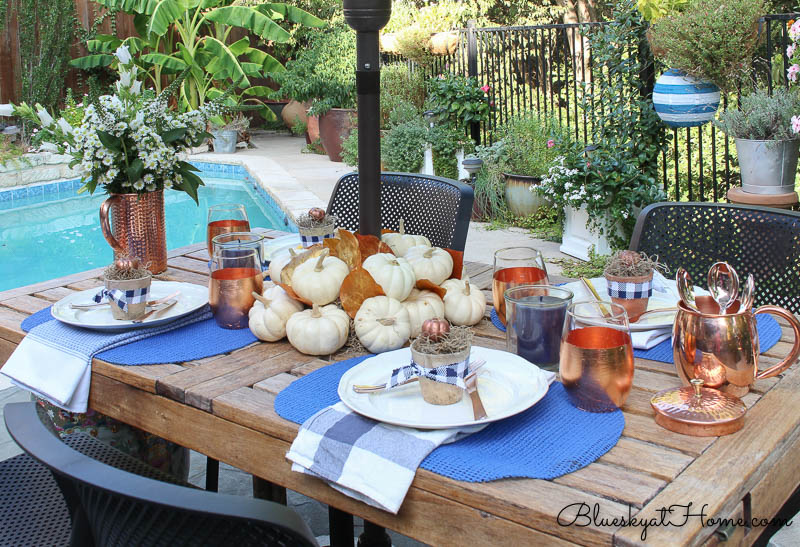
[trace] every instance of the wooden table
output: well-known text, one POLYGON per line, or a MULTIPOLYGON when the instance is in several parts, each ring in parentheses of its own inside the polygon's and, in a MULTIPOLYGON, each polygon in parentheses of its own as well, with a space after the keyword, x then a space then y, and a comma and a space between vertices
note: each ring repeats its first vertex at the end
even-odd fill
MULTIPOLYGON (((744 399, 750 409, 744 429, 722 439, 690 437, 663 430, 654 423, 649 401, 653 392, 680 384, 672 365, 637 358, 634 386, 624 409, 626 425, 618 444, 594 464, 552 481, 518 479, 479 483, 460 482, 420 469, 397 517, 343 496, 318 480, 292 471, 284 456, 299 427, 277 416, 272 406, 276 394, 294 380, 329 363, 300 353, 285 343, 260 343, 226 354, 191 362, 143 366, 115 366, 96 359, 93 363, 90 406, 99 411, 372 522, 433 545, 478 545, 655 544, 671 545, 716 542, 715 526, 703 526, 695 516, 680 527, 649 527, 642 542, 642 527, 620 527, 619 518, 631 516, 661 521, 661 508, 690 504, 694 514, 706 503, 705 517, 772 517, 800 482, 800 472, 794 471, 800 452, 800 372, 796 366, 779 378, 759 381, 744 399), (581 516, 576 525, 562 526, 557 518, 564 507, 581 503, 599 515, 596 523, 581 516)), ((19 326, 22 319, 73 292, 99 286, 99 269, 0 293, 0 364, 4 362, 24 335, 19 326)), ((169 270, 158 278, 206 285, 208 257, 202 243, 169 252, 169 270)), ((485 320, 475 328, 477 345, 504 349, 504 336, 485 320)), ((465 266, 471 280, 490 297, 491 266, 468 262, 465 266)), ((788 351, 791 335, 785 325, 782 340, 763 357, 764 364, 771 364, 788 351)), ((762 529, 739 526, 734 533, 734 544, 751 544, 762 529)), ((562 514, 562 523, 573 519, 575 507, 562 514)), ((682 521, 682 509, 676 508, 672 522, 682 521)))

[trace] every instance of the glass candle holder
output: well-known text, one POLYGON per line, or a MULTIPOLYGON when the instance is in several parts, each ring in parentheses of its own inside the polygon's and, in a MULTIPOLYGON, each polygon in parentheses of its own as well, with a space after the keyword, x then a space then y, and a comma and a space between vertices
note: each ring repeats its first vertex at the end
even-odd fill
POLYGON ((510 247, 497 250, 494 254, 493 277, 492 289, 494 306, 501 323, 506 324, 506 316, 504 296, 505 291, 516 286, 533 284, 550 285, 543 257, 540 251, 532 247, 521 247, 510 247))
POLYGON ((210 257, 214 257, 213 238, 218 235, 225 233, 240 232, 250 232, 250 226, 249 221, 244 204, 226 203, 209 206, 207 224, 207 242, 208 252, 210 257))
POLYGON ((561 343, 559 372, 561 380, 573 405, 580 409, 593 412, 609 412, 622 407, 632 386, 634 370, 634 358, 627 314, 622 306, 610 303, 582 302, 570 305, 568 309, 561 343))
POLYGON ((253 305, 255 300, 252 292, 262 293, 263 287, 263 278, 259 256, 255 250, 227 249, 222 248, 217 250, 211 261, 211 273, 209 285, 209 302, 214 318, 220 327, 230 329, 240 329, 249 327, 249 312, 253 305))
POLYGON ((520 356, 543 369, 551 371, 558 371, 561 339, 563 331, 567 308, 572 303, 573 293, 569 290, 548 285, 522 285, 506 290, 504 294, 506 317, 506 326, 507 350, 520 356))
POLYGON ((227 255, 232 257, 238 252, 253 250, 257 252, 262 271, 266 270, 269 264, 265 262, 264 244, 267 240, 263 235, 253 232, 233 232, 220 234, 212 238, 212 245, 216 250, 225 249, 227 255))

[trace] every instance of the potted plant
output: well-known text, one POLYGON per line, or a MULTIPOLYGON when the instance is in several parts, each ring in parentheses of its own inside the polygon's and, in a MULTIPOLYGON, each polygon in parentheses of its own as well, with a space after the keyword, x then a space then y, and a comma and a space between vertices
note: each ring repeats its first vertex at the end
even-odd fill
POLYGON ((235 153, 240 133, 247 130, 250 122, 249 119, 240 112, 233 115, 221 116, 217 116, 210 119, 211 133, 213 137, 213 145, 214 153, 223 154, 230 154, 235 153))
POLYGON ((734 138, 741 172, 742 191, 760 194, 783 194, 793 192, 800 147, 800 137, 796 134, 800 127, 796 114, 800 113, 800 98, 794 93, 778 86, 770 96, 766 90, 759 89, 740 99, 740 109, 730 108, 721 113, 715 124, 729 136, 734 138))
POLYGON ((112 317, 117 320, 136 320, 145 314, 147 305, 149 291, 152 279, 152 275, 148 269, 141 264, 138 258, 120 257, 105 269, 103 275, 104 289, 95 296, 94 300, 99 303, 105 300, 109 301, 112 317))
POLYGON ((758 41, 758 20, 767 11, 764 0, 696 0, 689 3, 683 12, 659 19, 653 23, 647 35, 654 56, 670 68, 656 82, 653 98, 656 111, 666 124, 673 127, 685 127, 698 126, 712 119, 719 105, 720 91, 732 91, 749 77, 753 55, 758 41))
POLYGON ((623 250, 615 253, 609 258, 604 269, 603 274, 607 283, 607 292, 613 303, 621 305, 626 311, 631 322, 635 322, 647 309, 649 298, 652 294, 652 285, 654 270, 664 268, 659 262, 643 253, 627 250, 623 250))
POLYGON ((155 275, 166 269, 166 241, 164 227, 164 190, 171 188, 185 192, 198 202, 198 188, 204 183, 195 173, 198 169, 181 159, 187 148, 198 146, 212 135, 205 131, 209 119, 226 113, 231 88, 198 109, 179 114, 169 108, 170 99, 180 88, 190 69, 183 72, 157 96, 150 90, 142 90, 138 71, 126 46, 121 46, 116 53, 119 63, 119 78, 113 95, 101 95, 97 101, 86 107, 80 123, 74 126, 62 118, 56 122, 45 110, 37 105, 38 112, 23 103, 15 109, 15 114, 33 123, 49 129, 55 137, 50 142, 58 147, 60 153, 67 153, 73 157, 72 167, 80 169, 85 183, 79 191, 93 193, 99 186, 110 196, 101 207, 101 227, 116 256, 123 254, 140 258, 155 275), (108 223, 110 215, 113 233, 108 223))
POLYGON ((425 148, 429 131, 421 117, 393 125, 385 134, 381 141, 381 157, 385 170, 402 172, 417 173, 422 169, 424 160, 425 148))

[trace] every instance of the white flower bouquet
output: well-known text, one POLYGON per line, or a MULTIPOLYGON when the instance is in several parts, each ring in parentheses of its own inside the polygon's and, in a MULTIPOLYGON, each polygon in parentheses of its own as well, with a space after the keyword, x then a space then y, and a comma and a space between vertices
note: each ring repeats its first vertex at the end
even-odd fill
POLYGON ((43 108, 36 104, 36 110, 23 103, 12 108, 14 114, 47 130, 59 152, 71 155, 74 159, 71 165, 81 171, 85 184, 79 191, 93 192, 100 185, 109 193, 143 193, 172 188, 186 192, 197 202, 197 190, 204 183, 195 173, 197 169, 180 158, 187 148, 198 145, 211 136, 206 131, 208 119, 225 112, 228 92, 197 110, 179 113, 169 108, 168 100, 179 88, 187 72, 182 74, 157 96, 150 90, 141 90, 141 81, 137 80, 137 69, 126 46, 121 46, 117 51, 119 76, 115 94, 102 96, 84 108, 82 121, 74 127, 63 118, 56 120, 43 108))

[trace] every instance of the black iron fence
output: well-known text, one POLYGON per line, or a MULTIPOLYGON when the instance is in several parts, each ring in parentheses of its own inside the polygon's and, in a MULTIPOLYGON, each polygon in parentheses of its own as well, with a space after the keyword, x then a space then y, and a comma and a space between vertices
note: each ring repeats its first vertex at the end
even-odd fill
MULTIPOLYGON (((601 109, 583 107, 586 85, 598 78, 609 77, 593 65, 589 37, 592 30, 608 23, 583 23, 506 27, 477 28, 473 26, 455 31, 458 35, 457 46, 451 54, 437 57, 428 66, 420 67, 395 54, 384 54, 384 62, 407 62, 410 70, 423 70, 430 76, 446 72, 476 77, 480 84, 489 84, 494 107, 488 121, 473 129, 472 136, 476 141, 487 144, 493 141, 494 129, 516 114, 531 110, 557 119, 579 140, 589 141, 596 125, 602 122, 601 109)), ((700 127, 671 130, 668 150, 663 153, 659 163, 663 187, 669 199, 697 201, 723 201, 729 188, 740 185, 734 142, 710 123, 700 127)), ((800 14, 778 14, 764 16, 759 23, 759 49, 753 61, 754 81, 764 82, 770 91, 776 86, 786 85, 785 75, 789 65, 786 50, 789 42, 787 23, 800 14)), ((722 97, 721 109, 738 104, 738 93, 722 97)))

